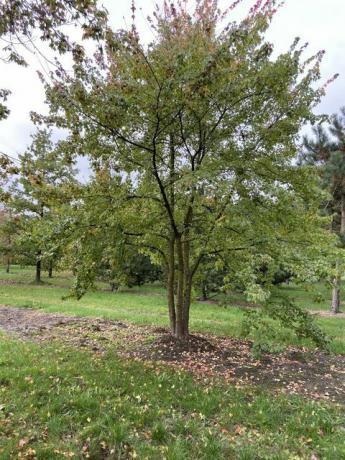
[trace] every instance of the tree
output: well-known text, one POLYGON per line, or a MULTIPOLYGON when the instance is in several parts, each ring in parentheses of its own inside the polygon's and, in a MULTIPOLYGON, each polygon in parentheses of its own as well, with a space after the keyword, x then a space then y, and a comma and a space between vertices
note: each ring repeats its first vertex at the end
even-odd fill
POLYGON ((37 31, 39 34, 39 39, 43 42, 47 42, 52 49, 62 53, 75 49, 75 44, 71 40, 69 35, 64 32, 62 26, 70 25, 79 26, 82 30, 85 38, 93 38, 98 39, 105 33, 103 28, 106 18, 106 11, 98 7, 96 0, 23 0, 19 1, 3 0, 0 4, 0 39, 4 44, 1 59, 5 61, 11 61, 21 65, 26 65, 25 59, 18 51, 18 47, 27 48, 35 51, 39 51, 35 43, 37 31))
POLYGON ((36 283, 41 283, 42 260, 45 256, 50 264, 54 258, 54 241, 51 236, 51 226, 54 209, 58 203, 66 199, 65 189, 75 182, 75 171, 72 164, 67 161, 64 155, 52 141, 50 131, 42 129, 34 133, 32 144, 24 154, 19 156, 20 164, 19 176, 11 186, 10 195, 7 206, 19 220, 19 235, 17 239, 18 251, 27 258, 35 260, 36 268, 36 283))
MULTIPOLYGON (((147 283, 152 283, 159 280, 162 281, 162 274, 159 266, 153 264, 148 256, 137 252, 130 248, 127 247, 126 253, 121 255, 122 258, 112 259, 112 266, 109 259, 105 260, 99 267, 100 277, 104 280, 109 282, 111 287, 112 291, 117 291, 121 286, 125 286, 131 288, 135 286, 141 286, 147 283)), ((112 248, 108 248, 108 253, 110 256, 112 248)))
POLYGON ((2 254, 4 258, 4 264, 6 268, 6 273, 10 272, 11 259, 12 245, 12 241, 15 231, 13 227, 13 222, 11 218, 12 217, 10 213, 6 212, 6 208, 0 211, 0 254, 2 254))
MULTIPOLYGON (((321 124, 313 128, 313 138, 311 139, 306 136, 304 140, 305 151, 301 154, 301 161, 315 165, 319 171, 322 185, 326 190, 330 192, 331 198, 324 208, 327 212, 333 216, 332 223, 332 229, 339 237, 339 241, 342 247, 345 245, 345 106, 340 111, 340 115, 332 115, 330 124, 326 130, 321 124)), ((340 294, 342 270, 340 258, 336 263, 336 274, 333 281, 331 311, 335 314, 339 312, 340 308, 340 294)))
MULTIPOLYGON (((80 28, 83 32, 83 38, 100 39, 104 33, 107 15, 106 11, 102 8, 98 7, 97 0, 1 0, 0 5, 0 40, 4 45, 0 52, 0 62, 13 62, 24 66, 28 65, 22 53, 23 49, 27 49, 47 59, 38 47, 36 34, 39 30, 39 39, 49 45, 51 49, 61 54, 68 52, 78 54, 83 52, 81 45, 72 41, 69 35, 65 33, 62 26, 73 25, 80 28)), ((7 118, 9 110, 5 103, 10 93, 7 89, 0 89, 0 120, 7 118)), ((9 167, 9 156, 0 151, 0 167, 9 167)))
MULTIPOLYGON (((6 273, 10 273, 10 269, 11 265, 23 261, 27 261, 29 260, 21 256, 22 249, 20 241, 20 230, 22 226, 22 217, 16 214, 9 204, 11 198, 8 198, 3 204, 3 208, 0 212, 0 253, 3 257, 6 273)), ((9 188, 9 197, 13 189, 9 188)), ((32 259, 28 262, 32 263, 32 259)))
MULTIPOLYGON (((171 330, 178 339, 187 339, 193 280, 202 261, 210 257, 231 261, 232 277, 238 277, 252 297, 263 300, 269 296, 256 281, 257 268, 272 261, 279 254, 292 261, 298 248, 316 247, 325 235, 321 228, 313 185, 307 183, 309 170, 294 166, 298 133, 302 124, 316 119, 311 111, 324 93, 324 87, 315 90, 312 85, 318 80, 322 52, 303 61, 303 47, 296 40, 288 51, 274 59, 272 55, 273 47, 264 37, 275 11, 275 1, 257 2, 243 22, 221 26, 224 15, 219 10, 216 1, 199 0, 192 15, 186 3, 173 2, 155 10, 151 25, 155 33, 155 40, 147 46, 142 43, 134 24, 130 31, 107 29, 105 55, 97 54, 94 60, 75 55, 74 76, 60 68, 56 71, 54 84, 45 83, 51 112, 45 121, 70 130, 69 142, 71 152, 87 155, 98 172, 89 195, 81 201, 89 214, 88 232, 111 232, 115 247, 132 244, 165 266, 168 280, 168 304, 171 330)), ((86 237, 78 240, 81 257, 76 262, 84 291, 97 266, 90 245, 83 247, 86 237)))

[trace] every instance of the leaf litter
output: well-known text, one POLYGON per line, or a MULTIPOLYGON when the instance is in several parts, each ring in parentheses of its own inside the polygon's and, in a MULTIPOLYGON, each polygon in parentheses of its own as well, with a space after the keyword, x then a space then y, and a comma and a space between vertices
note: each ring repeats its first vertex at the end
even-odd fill
POLYGON ((88 317, 78 317, 47 313, 35 309, 0 306, 0 329, 25 340, 32 340, 42 342, 56 340, 70 346, 86 349, 98 354, 104 354, 110 349, 115 349, 121 356, 139 361, 163 363, 178 370, 184 370, 191 373, 198 381, 208 383, 219 379, 240 387, 251 385, 267 388, 277 393, 298 394, 314 400, 324 400, 337 403, 345 403, 345 356, 297 347, 288 347, 284 352, 263 354, 260 359, 253 356, 252 349, 253 343, 249 340, 206 334, 191 335, 186 342, 178 341, 166 328, 150 326, 140 326, 112 320, 88 317))

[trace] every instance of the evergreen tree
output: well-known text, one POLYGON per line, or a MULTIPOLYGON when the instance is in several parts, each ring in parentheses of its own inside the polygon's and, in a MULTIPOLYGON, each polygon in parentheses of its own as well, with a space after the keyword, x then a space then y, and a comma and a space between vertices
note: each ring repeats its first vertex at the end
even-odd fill
MULTIPOLYGON (((331 118, 329 126, 326 128, 320 125, 313 128, 313 138, 305 137, 304 142, 305 150, 301 156, 302 162, 315 165, 319 171, 322 185, 326 190, 330 192, 331 199, 324 208, 327 212, 333 216, 332 223, 332 229, 339 237, 339 244, 344 247, 345 241, 345 107, 342 107, 339 115, 335 114, 331 118)), ((333 283, 331 311, 336 314, 340 309, 340 294, 342 271, 340 260, 336 261, 336 274, 333 283)))

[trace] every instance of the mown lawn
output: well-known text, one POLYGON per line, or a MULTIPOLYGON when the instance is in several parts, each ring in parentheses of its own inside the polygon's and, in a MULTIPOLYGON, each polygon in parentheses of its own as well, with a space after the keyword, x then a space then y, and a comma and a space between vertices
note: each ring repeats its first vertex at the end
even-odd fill
POLYGON ((169 370, 162 366, 122 360, 112 352, 103 356, 74 350, 57 343, 48 346, 14 340, 0 335, 0 458, 5 460, 14 458, 61 459, 66 458, 163 460, 268 459, 340 459, 345 457, 343 408, 337 405, 328 405, 306 400, 296 396, 273 395, 261 389, 243 388, 220 384, 208 385, 196 384, 187 373, 169 370))
MULTIPOLYGON (((87 293, 81 300, 70 298, 63 301, 63 297, 68 295, 72 280, 68 272, 59 273, 51 279, 43 277, 44 284, 38 286, 32 283, 34 276, 34 271, 33 267, 25 268, 13 267, 11 273, 0 272, 0 304, 21 307, 39 308, 47 312, 58 312, 70 315, 85 316, 93 316, 129 322, 136 324, 164 326, 168 325, 167 307, 164 289, 158 285, 145 286, 128 289, 115 293, 110 292, 106 283, 99 283, 96 291, 87 293)), ((243 309, 230 305, 223 307, 219 305, 194 302, 191 308, 191 331, 238 337, 241 333, 241 324, 244 313, 243 309)), ((332 338, 331 350, 338 353, 345 353, 345 318, 331 317, 316 320, 332 338)), ((317 295, 321 289, 325 295, 327 291, 323 285, 315 285, 315 292, 311 287, 308 291, 292 286, 285 286, 281 289, 304 307, 308 308, 312 305, 313 297, 317 295)), ((279 339, 282 343, 311 346, 311 342, 298 340, 289 330, 282 329, 279 339)), ((320 310, 327 305, 313 302, 320 310)))
MULTIPOLYGON (((331 459, 345 458, 345 426, 344 407, 333 403, 320 403, 294 395, 277 394, 262 387, 239 387, 223 383, 196 383, 189 374, 159 365, 119 358, 114 348, 104 354, 82 351, 60 342, 39 344, 12 338, 0 332, 0 459, 24 458, 33 459, 132 459, 187 460, 242 459, 240 460, 331 459)), ((48 312, 59 312, 71 315, 94 316, 141 324, 167 325, 167 309, 162 286, 146 286, 116 293, 108 292, 106 283, 99 283, 97 291, 89 293, 79 301, 72 299, 62 300, 71 284, 69 273, 60 273, 51 280, 44 278, 44 284, 37 286, 31 283, 34 270, 15 267, 11 274, 1 273, 0 304, 38 308, 48 312)), ((238 336, 244 312, 239 308, 193 302, 191 327, 194 332, 207 332, 220 335, 238 336)), ((340 318, 319 318, 319 323, 331 334, 336 337, 332 345, 333 351, 345 353, 345 320, 340 318)), ((302 343, 282 329, 281 340, 286 343, 302 343)), ((296 289, 291 287, 292 294, 296 297, 296 289)))

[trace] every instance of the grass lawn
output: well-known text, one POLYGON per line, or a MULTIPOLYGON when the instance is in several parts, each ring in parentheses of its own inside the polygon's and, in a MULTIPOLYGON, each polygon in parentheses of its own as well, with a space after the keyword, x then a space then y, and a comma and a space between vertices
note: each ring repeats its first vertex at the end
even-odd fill
MULTIPOLYGON (((65 314, 81 316, 93 316, 130 322, 136 324, 168 326, 168 319, 166 301, 164 289, 156 285, 130 289, 115 293, 105 290, 108 286, 104 283, 99 283, 98 290, 87 294, 80 300, 72 299, 62 300, 62 297, 68 295, 68 289, 72 281, 69 273, 59 273, 52 279, 43 276, 44 284, 39 286, 32 284, 34 277, 33 267, 22 269, 14 266, 11 273, 0 272, 0 282, 7 284, 0 284, 0 304, 13 306, 38 308, 48 312, 60 312, 65 314)), ((239 337, 241 329, 240 325, 243 318, 243 309, 233 306, 225 308, 215 304, 209 304, 194 302, 191 308, 191 331, 239 337)), ((339 353, 345 353, 345 318, 330 318, 318 318, 318 322, 330 336, 334 338, 331 347, 332 351, 339 353)), ((307 292, 292 286, 287 286, 282 289, 303 306, 308 307, 308 296, 312 299, 313 291, 307 292)), ((283 329, 280 338, 281 342, 310 346, 310 342, 297 340, 292 333, 283 329)), ((321 286, 315 286, 316 292, 325 288, 321 286)), ((317 303, 317 309, 321 310, 321 306, 317 303)))
POLYGON ((273 395, 263 390, 216 384, 211 386, 196 384, 187 373, 169 370, 162 366, 120 359, 112 352, 102 356, 72 349, 57 343, 48 346, 14 340, 0 335, 0 458, 5 460, 14 458, 61 459, 66 458, 115 459, 182 460, 249 459, 304 459, 319 458, 331 460, 345 458, 343 409, 337 405, 328 405, 306 400, 296 396, 273 395))
MULTIPOLYGON (((163 365, 120 358, 114 346, 104 353, 83 351, 60 341, 36 343, 13 338, 0 333, 0 459, 24 458, 33 460, 74 458, 81 459, 196 460, 237 459, 250 460, 345 459, 345 429, 344 406, 329 402, 318 402, 295 395, 285 395, 262 387, 241 387, 214 380, 212 384, 196 382, 187 372, 173 370, 163 365)), ((1 273, 0 304, 23 307, 32 307, 48 312, 61 312, 69 315, 94 316, 140 324, 167 325, 167 310, 163 287, 150 286, 114 293, 105 290, 106 284, 99 283, 97 291, 89 293, 79 301, 74 299, 62 300, 71 283, 69 273, 63 273, 39 286, 32 284, 33 270, 15 267, 12 274, 1 273)), ((238 336, 243 313, 243 309, 194 302, 192 308, 191 329, 196 332, 208 332, 220 335, 238 336)), ((319 318, 320 324, 336 338, 333 343, 333 351, 345 352, 345 320, 340 318, 319 318)), ((282 331, 282 341, 293 344, 295 339, 282 331)))
MULTIPOLYGON (((300 286, 292 284, 288 285, 283 285, 279 287, 280 292, 284 293, 292 299, 299 305, 310 310, 322 310, 329 311, 331 304, 331 295, 332 297, 331 287, 323 283, 317 283, 306 286, 300 286)), ((342 284, 342 292, 344 292, 345 284, 343 281, 342 284)), ((345 311, 345 303, 344 305, 341 311, 345 311)))

